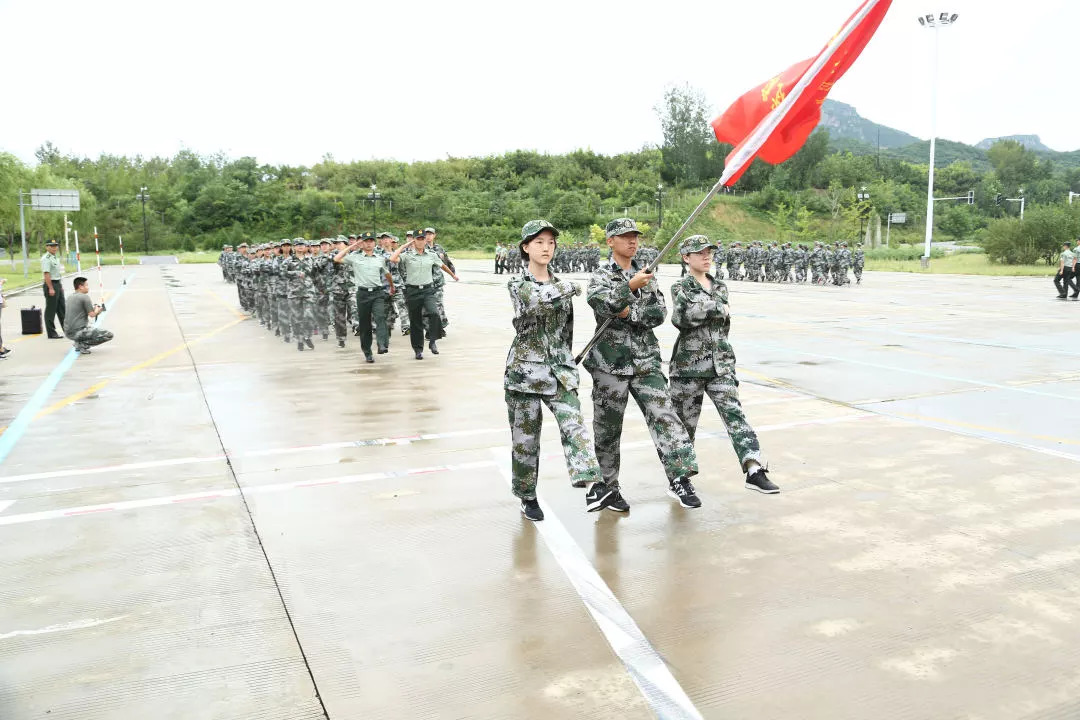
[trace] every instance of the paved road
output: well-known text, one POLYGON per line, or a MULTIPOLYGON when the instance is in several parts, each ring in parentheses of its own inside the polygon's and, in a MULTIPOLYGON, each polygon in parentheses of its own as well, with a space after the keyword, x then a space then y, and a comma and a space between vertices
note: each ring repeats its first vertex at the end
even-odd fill
MULTIPOLYGON (((1048 280, 867 273, 864 287, 831 288, 733 284, 734 332, 744 401, 783 493, 769 498, 746 491, 716 412, 705 411, 699 443, 701 511, 683 511, 665 496, 662 473, 638 410, 629 410, 623 455, 629 516, 585 513, 580 491, 568 487, 551 418, 544 435, 541 494, 549 519, 537 527, 520 518, 504 474, 509 449, 500 373, 511 335, 505 279, 487 273, 489 263, 463 261, 463 282, 447 289, 451 326, 440 355, 417 363, 400 335, 373 367, 362 362, 357 342, 299 353, 238 313, 235 292, 212 266, 143 267, 105 271, 114 341, 88 356, 65 359, 67 342, 18 338, 16 308, 38 299, 19 296, 3 314, 4 334, 14 349, 0 384, 0 565, 5 579, 0 627, 0 718, 647 718, 1062 718, 1080 715, 1077 649, 1080 645, 1080 488, 1075 478, 1080 456, 1080 304, 1055 301, 1048 280)), ((594 327, 582 302, 578 312, 577 347, 594 327)), ((666 325, 660 339, 669 349, 675 332, 666 325)))

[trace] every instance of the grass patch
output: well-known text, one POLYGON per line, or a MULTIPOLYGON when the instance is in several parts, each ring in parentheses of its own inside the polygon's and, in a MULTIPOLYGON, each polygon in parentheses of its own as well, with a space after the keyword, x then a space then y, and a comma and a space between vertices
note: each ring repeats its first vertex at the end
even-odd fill
POLYGON ((906 272, 926 274, 955 274, 997 276, 1031 276, 1048 277, 1053 275, 1056 270, 1046 265, 1004 265, 992 263, 986 255, 979 253, 956 253, 944 257, 931 259, 929 269, 922 269, 920 260, 874 259, 867 257, 865 268, 868 271, 906 272))

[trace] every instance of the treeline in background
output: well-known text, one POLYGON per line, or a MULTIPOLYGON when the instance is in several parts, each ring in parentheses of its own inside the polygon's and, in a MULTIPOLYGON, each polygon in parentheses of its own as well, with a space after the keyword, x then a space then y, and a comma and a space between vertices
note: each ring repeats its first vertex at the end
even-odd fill
MULTIPOLYGON (((608 219, 628 213, 648 225, 647 239, 665 242, 719 175, 730 146, 717 145, 708 126, 709 110, 700 93, 686 87, 670 90, 657 108, 664 132, 663 144, 609 157, 581 149, 560 156, 520 150, 495 156, 408 163, 385 160, 338 162, 329 154, 311 167, 264 164, 251 157, 235 158, 184 151, 171 158, 102 155, 95 159, 66 155, 49 142, 39 148, 33 166, 0 152, 0 240, 16 255, 20 244, 17 193, 20 188, 80 188, 82 210, 70 216, 84 239, 96 225, 104 251, 115 251, 121 234, 127 251, 143 251, 143 205, 136 196, 147 187, 145 211, 150 253, 220 249, 224 245, 301 236, 313 238, 374 229, 402 232, 408 228, 433 224, 449 249, 491 250, 497 240, 511 240, 527 220, 543 216, 565 231, 564 239, 603 239, 599 229, 608 219), (374 207, 368 196, 374 183, 381 198, 374 207)), ((693 229, 719 240, 856 240, 864 228, 894 212, 906 212, 908 223, 891 229, 891 245, 921 242, 924 230, 928 167, 911 153, 882 152, 831 140, 828 130, 819 129, 795 157, 776 167, 756 162, 731 194, 721 196, 693 229), (870 201, 857 199, 864 187, 870 201)), ((944 201, 936 207, 935 238, 982 246, 992 261, 1006 263, 1052 262, 1062 241, 1080 236, 1080 202, 1068 205, 1069 191, 1080 192, 1080 152, 1058 161, 1006 139, 981 152, 960 143, 940 142, 934 194, 963 197, 974 190, 974 203, 944 201), (1018 198, 1022 187, 1026 205, 1023 223, 1019 219, 1018 198)), ((26 211, 30 254, 40 253, 46 239, 63 238, 63 214, 26 211)))

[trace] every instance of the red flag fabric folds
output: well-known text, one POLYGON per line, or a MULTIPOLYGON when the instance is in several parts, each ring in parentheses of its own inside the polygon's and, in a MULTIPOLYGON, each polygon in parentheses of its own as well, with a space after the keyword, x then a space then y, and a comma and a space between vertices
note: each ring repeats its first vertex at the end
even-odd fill
POLYGON ((878 28, 891 5, 891 0, 865 0, 819 54, 792 66, 739 98, 720 116, 711 123, 718 141, 734 144, 736 148, 728 155, 727 162, 731 163, 759 124, 775 111, 785 113, 775 129, 754 153, 742 159, 725 184, 732 186, 756 157, 772 164, 783 163, 801 148, 820 121, 822 105, 833 86, 853 64, 878 28), (784 107, 784 99, 821 58, 825 60, 794 103, 784 107), (868 6, 872 6, 842 42, 833 46, 835 39, 857 19, 868 6))

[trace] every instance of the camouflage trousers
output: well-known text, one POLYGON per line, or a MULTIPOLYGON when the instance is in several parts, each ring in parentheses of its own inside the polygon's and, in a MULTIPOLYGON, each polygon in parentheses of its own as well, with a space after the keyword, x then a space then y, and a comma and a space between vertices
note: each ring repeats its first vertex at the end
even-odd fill
POLYGON ((291 327, 290 301, 285 295, 277 295, 272 300, 275 308, 275 312, 277 327, 280 327, 283 338, 287 343, 290 339, 291 327))
POLYGON ((644 416, 649 431, 669 481, 682 477, 689 477, 698 474, 697 461, 692 442, 673 405, 665 376, 659 371, 633 376, 618 376, 598 371, 591 371, 593 382, 592 398, 594 407, 593 430, 596 454, 605 481, 609 486, 617 487, 621 460, 621 438, 627 399, 632 395, 644 416))
POLYGON ((720 376, 711 378, 671 378, 670 389, 673 404, 692 442, 694 441, 705 393, 711 398, 723 421, 733 448, 744 471, 748 461, 753 460, 763 465, 757 436, 745 417, 738 395, 738 381, 733 367, 720 376))
POLYGON ((400 319, 401 327, 403 334, 409 332, 410 327, 409 320, 409 315, 405 305, 403 286, 397 287, 396 291, 392 297, 392 302, 394 314, 400 319))
POLYGON ((104 343, 113 339, 113 333, 104 329, 92 326, 88 326, 69 337, 73 342, 76 349, 87 349, 104 343))
POLYGON ((539 455, 542 420, 542 403, 552 412, 558 425, 567 468, 571 481, 593 482, 601 480, 601 472, 584 423, 577 393, 560 385, 554 395, 539 395, 506 390, 505 396, 512 438, 512 490, 514 495, 523 499, 535 499, 539 468, 539 455))
POLYGON ((317 294, 313 304, 314 320, 314 326, 315 330, 318 334, 327 335, 329 330, 330 320, 329 294, 317 294))
POLYGON ((445 310, 443 287, 440 286, 436 291, 436 303, 441 323, 441 327, 444 328, 448 326, 448 319, 445 310))
POLYGON ((331 297, 331 303, 335 336, 339 340, 346 339, 348 327, 347 319, 349 303, 349 296, 346 294, 334 293, 331 297))
POLYGON ((856 279, 857 284, 861 283, 862 273, 863 275, 864 266, 857 265, 853 267, 853 271, 856 279))
POLYGON ((315 300, 306 298, 292 298, 288 299, 289 307, 289 320, 292 338, 298 341, 311 339, 315 324, 314 306, 315 300))

